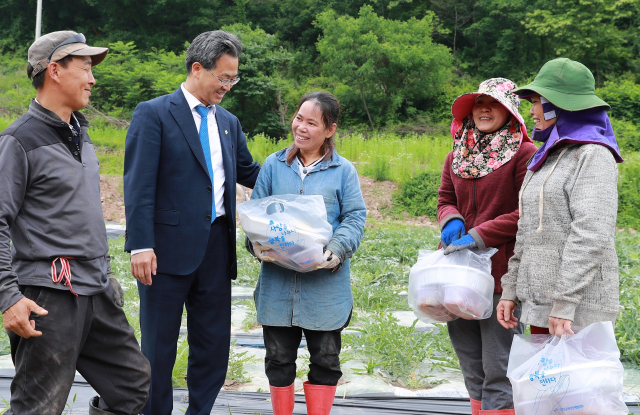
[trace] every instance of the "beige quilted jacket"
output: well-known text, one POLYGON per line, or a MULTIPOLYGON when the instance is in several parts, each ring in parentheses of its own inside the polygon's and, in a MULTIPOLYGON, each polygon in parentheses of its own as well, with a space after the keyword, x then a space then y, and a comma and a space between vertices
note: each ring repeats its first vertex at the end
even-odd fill
POLYGON ((619 308, 618 261, 614 243, 617 208, 617 189, 618 169, 610 150, 598 144, 570 145, 552 153, 537 172, 529 171, 525 177, 521 191, 520 214, 514 254, 510 259, 507 273, 502 278, 502 299, 522 302, 522 323, 543 327, 547 327, 549 316, 571 320, 578 326, 583 327, 598 321, 615 321, 619 308))

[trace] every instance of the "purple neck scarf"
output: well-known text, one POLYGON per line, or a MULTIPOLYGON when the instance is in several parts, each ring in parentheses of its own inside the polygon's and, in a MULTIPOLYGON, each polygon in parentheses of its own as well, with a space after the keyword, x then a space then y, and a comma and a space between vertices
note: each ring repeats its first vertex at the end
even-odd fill
POLYGON ((596 144, 603 145, 609 149, 618 163, 623 162, 617 142, 608 116, 603 108, 596 108, 573 112, 558 109, 549 103, 544 103, 545 119, 547 112, 554 111, 557 116, 557 120, 555 124, 543 130, 534 128, 532 139, 544 143, 534 155, 527 168, 536 172, 543 164, 550 152, 560 144, 596 144))

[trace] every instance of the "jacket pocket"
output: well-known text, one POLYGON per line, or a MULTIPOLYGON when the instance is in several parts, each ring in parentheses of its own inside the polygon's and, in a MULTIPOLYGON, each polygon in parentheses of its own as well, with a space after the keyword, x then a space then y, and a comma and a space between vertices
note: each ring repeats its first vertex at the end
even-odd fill
POLYGON ((338 200, 334 198, 323 197, 324 202, 327 213, 327 219, 330 224, 339 217, 340 211, 339 207, 338 200))
POLYGON ((154 222, 156 223, 170 225, 178 225, 180 217, 180 211, 172 210, 154 209, 154 222))
POLYGON ((559 253, 554 249, 550 247, 544 247, 530 247, 528 273, 527 278, 530 291, 529 294, 534 303, 538 305, 551 305, 553 302, 552 296, 557 293, 557 287, 555 283, 560 276, 560 268, 561 262, 559 253))

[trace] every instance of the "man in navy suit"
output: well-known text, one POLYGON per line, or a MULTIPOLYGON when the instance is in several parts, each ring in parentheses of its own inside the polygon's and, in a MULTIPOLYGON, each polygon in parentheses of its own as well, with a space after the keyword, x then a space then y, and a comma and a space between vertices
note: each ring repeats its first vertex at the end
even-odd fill
POLYGON ((231 279, 236 279, 235 182, 253 188, 260 166, 253 161, 238 119, 219 105, 224 96, 238 81, 238 61, 243 47, 236 36, 223 31, 200 33, 189 47, 186 56, 187 79, 175 92, 137 105, 126 139, 124 185, 127 226, 125 249, 131 252, 131 272, 139 283, 142 351, 151 364, 152 376, 149 401, 141 412, 146 415, 170 415, 172 410, 173 399, 171 378, 184 305, 187 311, 188 342, 190 349, 187 376, 190 415, 209 414, 226 375, 230 341, 231 279))

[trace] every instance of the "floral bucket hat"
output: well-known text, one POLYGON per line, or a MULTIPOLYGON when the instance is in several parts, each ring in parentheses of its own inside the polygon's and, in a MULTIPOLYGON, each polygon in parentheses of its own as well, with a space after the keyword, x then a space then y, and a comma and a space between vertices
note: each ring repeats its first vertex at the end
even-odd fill
POLYGON ((462 121, 471 114, 476 98, 481 95, 487 95, 493 97, 505 107, 519 122, 526 134, 525 122, 522 116, 518 111, 520 103, 520 97, 510 92, 518 86, 513 82, 505 78, 492 78, 482 82, 479 86, 478 92, 464 94, 458 97, 454 102, 451 109, 453 117, 458 121, 462 121))

